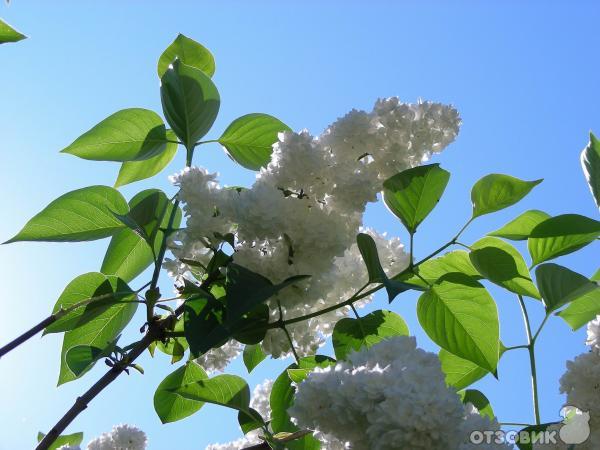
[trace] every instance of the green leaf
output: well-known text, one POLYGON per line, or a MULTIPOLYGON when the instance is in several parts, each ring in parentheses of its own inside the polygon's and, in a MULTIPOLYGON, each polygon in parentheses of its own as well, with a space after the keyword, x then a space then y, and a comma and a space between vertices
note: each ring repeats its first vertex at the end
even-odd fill
MULTIPOLYGON (((161 172, 171 161, 177 153, 178 144, 174 142, 167 142, 164 150, 158 154, 150 158, 140 161, 126 161, 122 163, 114 188, 122 186, 141 180, 149 178, 161 172)), ((177 138, 171 130, 167 130, 167 139, 175 141, 177 138)))
POLYGON ((491 421, 495 419, 495 415, 492 407, 487 397, 483 393, 478 390, 472 389, 468 389, 463 391, 458 392, 459 395, 463 404, 471 403, 478 410, 480 415, 488 417, 491 421))
POLYGON ((243 353, 243 360, 249 374, 258 364, 265 360, 267 355, 265 354, 260 345, 257 344, 253 345, 245 345, 243 353))
POLYGON ((378 252, 375 241, 370 235, 363 233, 359 233, 356 238, 358 247, 366 266, 368 273, 370 283, 382 283, 386 276, 379 259, 378 252))
MULTIPOLYGON (((298 364, 292 364, 278 376, 273 385, 270 396, 271 416, 271 426, 274 433, 283 432, 297 431, 299 428, 293 424, 286 410, 292 406, 296 389, 292 384, 292 381, 288 375, 288 370, 293 369, 307 369, 311 370, 318 366, 322 368, 335 365, 335 360, 324 356, 313 356, 301 358, 298 364)), ((317 450, 321 448, 319 443, 313 436, 305 436, 299 440, 287 443, 288 450, 317 450)))
POLYGON ((265 423, 259 412, 249 407, 249 413, 238 411, 238 422, 243 433, 246 434, 251 431, 263 427, 265 423))
POLYGON ((360 319, 344 318, 338 321, 334 328, 332 337, 335 354, 337 359, 346 359, 351 352, 360 350, 363 346, 368 348, 385 339, 394 336, 405 336, 409 334, 408 326, 402 318, 394 312, 383 310, 378 310, 366 315, 360 319))
POLYGON ((369 277, 369 283, 382 283, 386 289, 389 303, 391 303, 397 295, 408 290, 424 290, 418 283, 410 284, 398 279, 389 279, 383 269, 379 260, 378 252, 375 241, 370 235, 360 232, 357 236, 357 243, 360 252, 366 265, 369 277))
POLYGON ((238 376, 225 374, 210 378, 183 383, 179 386, 167 390, 181 396, 186 399, 219 405, 249 413, 250 390, 245 380, 238 376))
POLYGON ((472 250, 469 255, 471 261, 479 273, 489 280, 498 285, 503 287, 512 292, 538 299, 542 298, 532 281, 527 265, 520 253, 513 246, 502 240, 494 237, 484 237, 471 246, 472 250))
POLYGON ((500 174, 490 174, 477 181, 473 187, 471 193, 471 199, 473 206, 472 218, 500 210, 510 206, 516 203, 526 196, 534 187, 544 180, 524 181, 508 175, 500 174))
POLYGON ((145 160, 157 155, 166 149, 167 139, 165 126, 159 115, 152 111, 140 108, 132 108, 119 111, 105 119, 78 138, 61 152, 71 154, 84 159, 100 161, 124 161, 145 160))
POLYGON ((177 421, 185 418, 197 412, 204 404, 204 402, 185 398, 171 391, 185 384, 194 383, 201 380, 206 380, 208 377, 203 368, 194 361, 188 361, 184 366, 180 367, 166 377, 159 385, 154 396, 154 408, 162 423, 168 423, 177 421))
MULTIPOLYGON (((94 366, 95 361, 89 363, 89 365, 78 374, 74 374, 69 368, 66 359, 68 351, 74 347, 81 346, 95 347, 103 350, 112 345, 117 337, 131 320, 137 308, 137 302, 128 302, 114 304, 88 322, 71 331, 65 332, 61 354, 61 364, 58 384, 60 385, 78 378, 94 366)), ((108 276, 107 278, 115 291, 119 289, 119 284, 123 282, 116 277, 112 276, 108 276)))
POLYGON ((185 301, 184 312, 184 331, 185 337, 189 345, 192 355, 196 357, 206 352, 212 348, 223 345, 231 336, 232 332, 223 326, 224 317, 224 310, 223 305, 208 294, 204 296, 185 301))
POLYGON ((439 278, 448 273, 457 272, 465 274, 477 279, 482 277, 472 264, 470 260, 469 255, 466 251, 461 250, 457 250, 445 254, 440 257, 428 260, 415 268, 420 277, 407 273, 398 278, 411 284, 415 284, 426 288, 431 284, 435 283, 439 278), (428 282, 426 284, 423 279, 428 282))
MULTIPOLYGON (((158 341, 156 347, 162 352, 168 355, 172 355, 171 364, 173 364, 179 361, 183 358, 185 352, 189 347, 187 340, 183 337, 171 337, 164 341, 158 341)), ((184 332, 184 322, 181 317, 175 324, 173 328, 173 332, 184 332)))
POLYGON ((432 288, 421 295, 418 302, 417 311, 419 322, 430 338, 441 347, 458 356, 468 360, 491 372, 495 371, 499 357, 500 348, 499 343, 499 324, 497 307, 493 299, 482 285, 470 277, 460 273, 449 273, 438 280, 432 288))
POLYGON ((220 103, 219 92, 207 74, 196 68, 184 64, 177 59, 161 78, 161 99, 165 118, 175 133, 190 152, 194 146, 211 128, 218 114, 220 103))
POLYGON ((27 38, 26 36, 17 31, 5 22, 0 19, 0 44, 7 43, 17 42, 27 38))
POLYGON ((169 66, 176 59, 180 60, 182 63, 200 70, 210 77, 214 76, 215 68, 215 63, 214 58, 210 51, 199 43, 189 38, 182 34, 179 34, 175 39, 159 57, 157 69, 159 78, 162 78, 169 68, 169 66))
POLYGON ((587 147, 581 152, 581 162, 583 171, 587 182, 597 205, 600 209, 600 142, 590 131, 590 141, 587 147))
POLYGON ((231 324, 239 320, 241 316, 251 311, 257 306, 276 294, 283 289, 309 277, 305 275, 293 276, 274 286, 268 279, 237 264, 232 263, 227 266, 226 275, 226 285, 228 310, 227 322, 231 324))
POLYGON ((66 193, 52 202, 30 220, 17 235, 5 243, 24 241, 70 242, 95 240, 111 236, 125 226, 115 217, 113 213, 126 214, 129 209, 125 200, 117 190, 106 186, 92 186, 66 193))
MULTIPOLYGON (((56 450, 63 446, 77 446, 81 444, 84 436, 82 432, 59 436, 48 448, 48 450, 56 450)), ((45 433, 39 432, 38 431, 37 440, 39 442, 45 437, 45 433)))
POLYGON ((419 224, 423 221, 438 203, 446 187, 450 177, 450 173, 440 168, 438 163, 416 167, 403 171, 383 182, 383 200, 392 213, 398 217, 411 234, 415 233, 419 224))
POLYGON ((589 280, 596 281, 600 282, 600 269, 598 269, 595 273, 589 280))
MULTIPOLYGON (((563 295, 574 298, 570 300, 570 304, 564 309, 556 314, 568 323, 574 331, 585 325, 590 321, 596 318, 600 313, 600 287, 596 280, 598 276, 597 272, 590 280, 591 286, 581 279, 581 275, 573 273, 575 275, 570 274, 569 278, 573 278, 572 287, 574 292, 570 293, 558 294, 558 296, 563 295)), ((563 286, 553 287, 558 292, 563 290, 563 286)))
MULTIPOLYGON (((163 229, 167 227, 174 206, 163 192, 157 189, 148 189, 136 194, 129 202, 130 211, 128 215, 135 224, 141 228, 143 236, 129 228, 121 230, 111 239, 102 264, 101 271, 106 274, 114 274, 128 282, 140 275, 154 260, 154 255, 158 254, 164 235, 163 229)), ((182 218, 182 214, 180 208, 176 212, 173 228, 179 228, 182 218)))
POLYGON ((242 166, 251 170, 257 170, 268 165, 271 159, 272 147, 278 140, 278 133, 285 131, 292 131, 289 127, 276 118, 267 114, 257 113, 251 113, 238 118, 231 123, 226 129, 218 141, 226 150, 228 155, 235 161, 242 166))
POLYGON ((489 373, 487 370, 480 367, 472 362, 457 356, 443 349, 441 349, 439 353, 439 357, 441 364, 442 371, 445 375, 445 380, 448 385, 453 387, 458 390, 463 389, 482 378, 489 373))
POLYGON ((243 344, 252 345, 259 344, 265 337, 269 321, 270 315, 268 306, 265 304, 260 304, 254 309, 242 317, 232 328, 232 335, 234 339, 243 344))
POLYGON ((528 248, 531 255, 534 265, 575 251, 589 244, 600 236, 600 222, 587 217, 575 214, 565 214, 550 218, 542 222, 533 229, 528 240, 528 248))
POLYGON ((588 296, 591 292, 596 291, 595 296, 600 300, 600 287, 595 283, 586 277, 567 268, 553 263, 548 263, 537 266, 536 273, 536 279, 547 313, 551 313, 562 306, 583 297, 590 301, 594 295, 588 296))
POLYGON ((488 235, 500 237, 512 240, 524 240, 528 239, 532 231, 538 224, 551 217, 551 216, 544 212, 539 210, 528 210, 513 220, 494 232, 488 233, 488 235))
POLYGON ((112 306, 119 302, 130 301, 134 299, 132 289, 122 280, 118 279, 110 281, 104 274, 92 272, 78 276, 67 285, 58 299, 51 314, 60 314, 61 310, 65 311, 73 308, 73 309, 45 328, 44 334, 60 332, 72 330, 89 322, 112 306), (78 303, 80 307, 75 308, 78 303))
POLYGON ((65 361, 68 368, 75 376, 79 376, 89 369, 90 365, 92 365, 100 359, 109 355, 114 349, 114 345, 111 345, 103 349, 96 347, 84 345, 81 345, 70 348, 65 355, 65 361))

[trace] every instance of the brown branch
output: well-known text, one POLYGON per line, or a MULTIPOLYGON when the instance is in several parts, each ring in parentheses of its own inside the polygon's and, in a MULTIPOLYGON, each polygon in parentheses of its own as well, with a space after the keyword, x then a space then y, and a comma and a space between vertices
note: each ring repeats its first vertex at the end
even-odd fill
POLYGON ((51 445, 77 416, 86 409, 89 403, 109 385, 135 360, 149 347, 151 343, 161 338, 170 321, 174 319, 170 316, 151 325, 145 335, 126 356, 122 363, 116 364, 89 389, 81 396, 77 398, 74 404, 38 444, 35 450, 45 450, 49 449, 51 445))

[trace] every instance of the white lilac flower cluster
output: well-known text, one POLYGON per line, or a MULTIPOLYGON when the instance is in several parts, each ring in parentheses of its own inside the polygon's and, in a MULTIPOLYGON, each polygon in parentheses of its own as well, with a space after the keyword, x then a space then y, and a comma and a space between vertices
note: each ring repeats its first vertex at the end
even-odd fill
POLYGON ((333 367, 315 369, 298 387, 294 404, 288 411, 298 426, 332 436, 353 450, 389 450, 401 448, 439 450, 510 449, 509 445, 499 444, 474 445, 469 443, 469 434, 475 430, 499 430, 499 424, 481 415, 470 405, 463 405, 456 391, 446 386, 438 356, 417 348, 415 338, 402 336, 385 340, 368 349, 364 349, 350 354, 347 361, 339 362, 333 367))
MULTIPOLYGON (((111 431, 103 434, 97 438, 89 442, 87 446, 87 450, 146 450, 147 440, 145 433, 139 429, 133 426, 125 424, 121 424, 113 427, 111 431)), ((57 450, 80 450, 79 446, 62 446, 57 450)))
MULTIPOLYGON (((458 134, 460 121, 457 111, 449 106, 431 102, 402 103, 396 98, 377 100, 372 112, 352 111, 332 124, 318 137, 311 136, 307 131, 282 133, 273 148, 271 162, 261 170, 252 186, 247 189, 222 187, 218 184, 217 176, 202 168, 187 168, 171 178, 179 187, 188 226, 171 241, 171 250, 177 259, 164 264, 173 277, 187 276, 189 268, 182 260, 189 259, 206 263, 211 254, 206 244, 220 234, 234 233, 235 237, 234 261, 278 283, 293 275, 311 275, 310 279, 288 288, 268 302, 274 319, 280 318, 276 302, 281 302, 284 319, 301 316, 341 302, 356 292, 368 280, 355 240, 362 226, 362 219, 367 203, 375 201, 385 179, 403 170, 420 164, 452 142, 458 134)), ((288 327, 298 354, 313 354, 331 332, 334 323, 348 313, 344 309, 288 327)), ((367 230, 376 240, 382 264, 387 272, 398 272, 407 266, 408 259, 399 240, 367 230)), ((290 345, 282 329, 270 329, 261 347, 274 358, 289 354, 290 345)), ((240 350, 234 346, 205 358, 208 371, 224 367, 240 350)))

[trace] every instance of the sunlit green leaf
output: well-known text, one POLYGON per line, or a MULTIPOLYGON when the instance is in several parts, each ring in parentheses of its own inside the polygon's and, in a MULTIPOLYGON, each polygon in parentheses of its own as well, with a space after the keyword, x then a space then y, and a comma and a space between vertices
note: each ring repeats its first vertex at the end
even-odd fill
MULTIPOLYGON (((60 435, 48 448, 48 450, 56 450, 64 446, 77 446, 81 444, 83 440, 84 435, 81 431, 80 432, 67 435, 60 435)), ((37 436, 38 443, 46 436, 40 431, 37 436)))
POLYGON ((579 299, 585 297, 587 302, 591 302, 593 297, 600 299, 600 287, 595 283, 586 277, 567 268, 553 263, 548 263, 537 266, 536 273, 536 280, 545 306, 548 313, 553 311, 568 303, 579 299), (596 291, 594 295, 592 291, 596 291))
POLYGON ((417 311, 419 322, 430 338, 441 347, 456 355, 468 360, 491 372, 495 371, 499 356, 499 324, 497 307, 493 299, 482 285, 469 276, 458 273, 451 273, 440 278, 432 288, 422 294, 418 302, 417 311))
POLYGON ((13 28, 4 21, 0 20, 0 44, 6 43, 17 42, 21 40, 26 39, 26 36, 22 34, 13 28))
POLYGON ((215 404, 246 412, 249 412, 250 390, 245 380, 239 376, 224 374, 211 378, 182 383, 180 386, 168 389, 166 390, 181 396, 186 399, 215 404))
POLYGON ((450 173, 440 168, 438 164, 429 164, 408 169, 386 180, 383 184, 383 199, 389 210, 400 219, 410 233, 414 233, 418 226, 422 222, 438 203, 445 189, 450 177, 450 173))
POLYGON ((178 421, 191 415, 198 411, 204 404, 204 402, 185 398, 173 392, 172 389, 176 389, 183 385, 194 383, 201 380, 206 380, 208 377, 203 368, 193 361, 188 361, 184 366, 180 367, 166 377, 159 385, 154 396, 154 408, 162 423, 166 423, 178 421))
POLYGON ((133 292, 123 280, 113 278, 112 280, 97 271, 78 276, 67 285, 56 302, 52 312, 54 314, 74 308, 51 324, 46 327, 44 334, 68 331, 83 325, 96 317, 110 307, 118 303, 134 300, 133 292), (81 307, 74 307, 80 303, 81 307))
MULTIPOLYGON (((127 302, 114 304, 83 325, 73 330, 66 332, 64 336, 61 354, 61 364, 58 385, 62 384, 78 378, 89 370, 94 364, 94 362, 90 362, 86 369, 81 371, 79 375, 74 374, 69 368, 66 361, 67 352, 74 347, 79 346, 86 346, 98 348, 103 350, 114 344, 115 340, 132 318, 137 308, 137 302, 127 302)), ((112 276, 108 276, 107 278, 115 290, 119 289, 119 278, 112 276)))
POLYGON ((533 260, 534 265, 575 251, 589 244, 600 236, 600 222, 587 217, 575 214, 564 214, 547 219, 536 226, 532 231, 528 241, 528 248, 533 260))
POLYGON ((473 206, 472 218, 500 210, 515 204, 528 194, 538 184, 543 180, 525 181, 508 175, 500 174, 490 174, 477 181, 473 187, 471 193, 471 199, 473 206))
POLYGON ((29 220, 20 232, 6 243, 22 241, 44 241, 63 242, 86 241, 99 239, 113 235, 125 226, 116 218, 114 213, 126 214, 129 209, 126 201, 118 191, 106 186, 91 186, 67 193, 52 202, 39 213, 29 220))
MULTIPOLYGON (((115 183, 114 187, 118 187, 126 185, 133 182, 149 178, 161 172, 171 161, 177 153, 178 144, 174 142, 167 142, 164 150, 158 154, 148 159, 140 161, 127 161, 122 163, 117 179, 115 183)), ((171 130, 167 130, 167 139, 174 141, 177 139, 171 130)))
MULTIPOLYGON (((135 224, 141 228, 141 234, 129 228, 125 228, 114 235, 107 249, 102 265, 101 271, 106 274, 114 274, 128 282, 132 280, 144 271, 154 260, 154 255, 158 253, 165 233, 160 229, 166 229, 174 206, 163 192, 157 189, 149 189, 136 194, 129 202, 130 211, 128 215, 135 224)), ((182 216, 181 210, 177 209, 174 219, 173 228, 178 228, 181 222, 182 216)))
POLYGON ((471 261, 479 273, 492 282, 509 290, 516 293, 538 299, 542 298, 532 281, 527 265, 520 253, 513 246, 502 240, 494 237, 485 237, 471 246, 472 250, 469 255, 471 261))
POLYGON ((132 108, 118 111, 102 121, 78 138, 61 152, 71 154, 84 159, 102 161, 123 161, 146 160, 166 150, 167 140, 165 125, 159 115, 152 111, 140 108, 132 108))
POLYGON ((581 162, 584 174, 597 206, 600 208, 600 141, 595 137, 593 133, 590 133, 590 141, 587 147, 582 151, 581 158, 581 162))
POLYGON ((551 217, 551 216, 542 211, 536 210, 528 210, 513 220, 494 232, 488 233, 491 236, 495 236, 513 240, 526 240, 530 235, 532 231, 538 224, 551 217))
POLYGON ((262 167, 264 167, 270 162, 273 144, 278 141, 278 133, 285 131, 291 131, 290 128, 278 119, 267 114, 257 113, 251 113, 238 118, 229 125, 218 140, 221 145, 225 148, 229 156, 240 165, 251 170, 258 170, 262 167))
POLYGON ((175 39, 160 56, 157 68, 159 79, 163 76, 168 69, 170 64, 177 58, 184 64, 193 67, 202 71, 210 77, 214 76, 215 68, 215 63, 214 58, 210 51, 199 43, 189 38, 182 34, 179 34, 175 39))
POLYGON ((440 277, 448 273, 459 272, 477 279, 482 277, 471 263, 468 252, 461 250, 457 250, 447 253, 440 257, 431 259, 421 264, 415 269, 421 277, 407 273, 399 278, 409 283, 419 285, 423 287, 428 287, 427 283, 432 284, 436 282, 440 277))
POLYGON ((364 347, 370 347, 383 340, 392 336, 409 335, 409 330, 407 324, 400 316, 393 312, 384 310, 379 310, 368 314, 359 319, 347 318, 340 319, 336 324, 334 328, 332 337, 335 354, 337 359, 346 359, 348 355, 353 351, 357 351, 364 347))
POLYGON ((441 349, 439 353, 439 357, 441 364, 442 370, 445 375, 445 380, 448 385, 460 390, 465 388, 482 378, 490 372, 470 361, 459 357, 443 349, 441 349))

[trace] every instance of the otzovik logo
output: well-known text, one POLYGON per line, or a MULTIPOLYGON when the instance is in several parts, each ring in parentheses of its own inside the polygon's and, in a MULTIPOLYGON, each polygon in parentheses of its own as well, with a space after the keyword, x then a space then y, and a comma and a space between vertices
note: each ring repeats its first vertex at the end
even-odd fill
POLYGON ((590 417, 589 412, 580 410, 573 406, 565 406, 561 411, 561 415, 564 419, 562 422, 562 426, 559 431, 560 440, 567 445, 576 445, 584 442, 589 438, 590 432, 589 421, 590 417))

